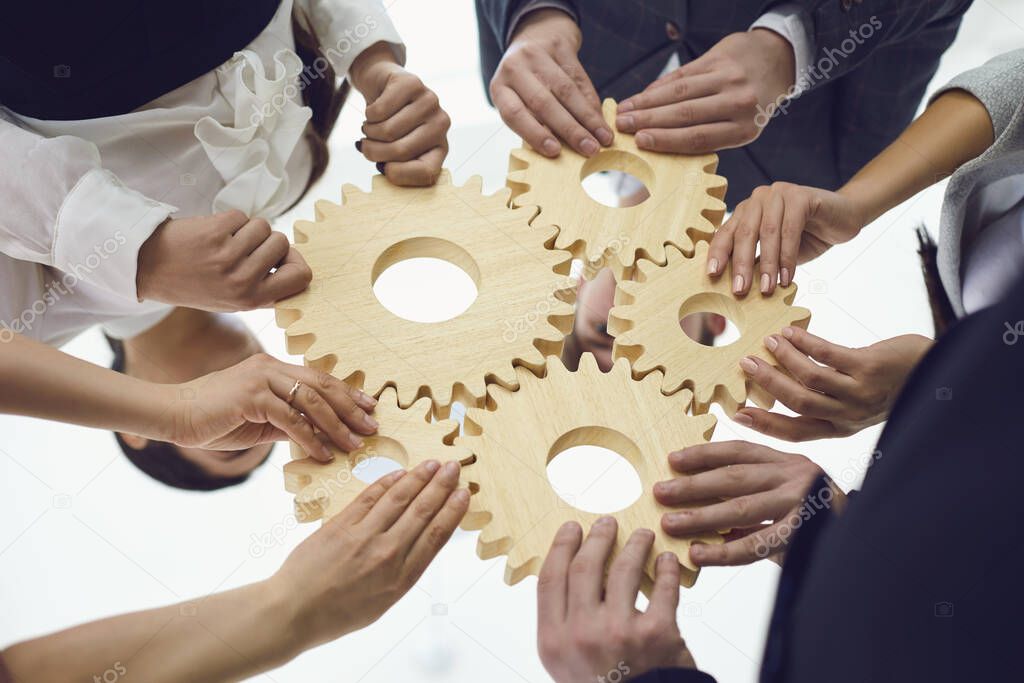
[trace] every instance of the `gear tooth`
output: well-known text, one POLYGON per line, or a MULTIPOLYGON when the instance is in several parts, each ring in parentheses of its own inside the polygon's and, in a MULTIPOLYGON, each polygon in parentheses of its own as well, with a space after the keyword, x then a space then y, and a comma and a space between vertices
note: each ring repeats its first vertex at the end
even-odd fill
POLYGON ((521 168, 528 166, 531 160, 532 155, 530 151, 523 147, 519 148, 513 148, 510 152, 510 163, 513 161, 523 164, 521 168))
POLYGON ((528 181, 529 173, 523 169, 510 172, 507 176, 506 181, 508 184, 519 185, 523 185, 524 187, 528 187, 528 181))
MULTIPOLYGON (((430 397, 422 396, 411 403, 406 410, 412 414, 418 417, 422 416, 425 422, 429 422, 433 411, 433 402, 430 397)), ((385 390, 387 392, 390 388, 385 390)))
POLYGON ((593 375, 602 373, 598 365, 594 353, 586 352, 581 355, 577 372, 580 373, 593 375))
POLYGON ((541 558, 535 555, 530 555, 523 551, 522 546, 518 545, 513 545, 508 551, 504 578, 507 585, 515 585, 528 576, 538 574, 541 562, 541 558))
POLYGON ((491 522, 483 527, 478 538, 477 551, 479 557, 485 560, 494 558, 504 553, 507 549, 511 542, 510 536, 502 530, 499 530, 493 522, 491 522))
POLYGON ((555 356, 548 356, 545 361, 545 370, 544 377, 551 378, 553 382, 555 377, 563 380, 569 377, 571 373, 566 367, 559 357, 555 356))
POLYGON ((539 206, 536 200, 535 195, 532 189, 519 193, 513 195, 510 189, 506 188, 510 193, 509 206, 513 208, 535 207, 539 206))
MULTIPOLYGON (((341 189, 342 199, 342 207, 364 199, 365 194, 360 188, 353 184, 349 183, 344 183, 341 189)), ((375 179, 380 178, 386 180, 382 175, 373 176, 372 182, 375 187, 379 181, 375 179)))
MULTIPOLYGON (((698 427, 705 441, 709 441, 712 437, 713 433, 717 426, 717 419, 714 415, 708 414, 696 415, 692 418, 698 421, 698 427)), ((688 403, 690 402, 688 398, 688 403)))
MULTIPOLYGON (((483 530, 493 517, 492 513, 483 508, 483 504, 480 499, 480 494, 471 495, 468 511, 459 526, 465 530, 483 530)), ((478 554, 480 545, 478 540, 478 554)))
MULTIPOLYGON (((467 193, 471 193, 475 195, 482 195, 483 181, 482 176, 475 174, 468 178, 464 184, 460 189, 461 190, 467 193)), ((507 204, 507 199, 505 203, 507 204)))
POLYGON ((450 170, 446 168, 442 168, 435 183, 435 186, 453 186, 453 181, 451 175, 450 170))
MULTIPOLYGON (((297 247, 309 240, 309 236, 316 231, 316 223, 305 220, 300 220, 295 223, 293 228, 294 238, 297 247)), ((316 210, 319 215, 319 209, 316 209, 316 210)))

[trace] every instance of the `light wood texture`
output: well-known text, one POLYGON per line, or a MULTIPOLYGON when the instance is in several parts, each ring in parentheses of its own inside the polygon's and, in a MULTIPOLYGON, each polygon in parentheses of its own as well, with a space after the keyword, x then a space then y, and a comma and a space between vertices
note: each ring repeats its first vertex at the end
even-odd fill
MULTIPOLYGON (((697 239, 709 239, 724 216, 726 179, 714 174, 718 160, 715 154, 694 156, 657 153, 639 149, 632 135, 616 131, 613 144, 588 159, 564 145, 558 158, 550 159, 535 152, 524 142, 522 148, 511 151, 507 184, 513 190, 512 206, 538 205, 541 212, 534 222, 539 225, 555 225, 558 229, 557 237, 551 242, 553 247, 568 250, 594 268, 609 267, 619 280, 628 274, 638 257, 665 264, 665 245, 673 244, 689 256, 697 239), (608 207, 592 199, 582 187, 581 181, 592 173, 609 170, 625 171, 644 183, 650 194, 648 199, 633 207, 608 207)), ((603 105, 603 115, 614 132, 617 104, 608 98, 603 105)))
POLYGON ((749 381, 738 364, 744 356, 755 355, 774 365, 779 365, 763 343, 765 336, 778 333, 785 326, 807 327, 811 311, 791 305, 796 293, 796 286, 778 287, 768 296, 753 291, 741 298, 731 292, 732 274, 730 264, 718 278, 709 277, 706 266, 708 243, 699 242, 692 258, 687 258, 677 249, 668 249, 668 265, 661 266, 645 261, 639 261, 635 281, 620 282, 616 290, 615 305, 609 312, 608 332, 614 337, 613 358, 630 360, 634 376, 641 377, 656 370, 664 373, 663 390, 670 394, 686 387, 694 393, 694 412, 706 412, 711 402, 718 402, 730 416, 749 397, 766 409, 774 403, 771 396, 749 381), (727 346, 705 346, 689 338, 679 325, 682 317, 699 312, 718 313, 733 322, 742 336, 727 346))
POLYGON ((453 421, 430 422, 432 403, 425 396, 406 409, 399 408, 395 391, 389 388, 382 393, 373 415, 380 425, 377 434, 364 438, 364 448, 347 454, 331 447, 336 459, 330 463, 322 463, 310 458, 303 458, 287 463, 284 468, 286 490, 295 494, 295 515, 300 522, 331 518, 354 500, 367 484, 359 478, 359 468, 378 457, 391 459, 408 470, 427 460, 433 459, 443 463, 452 460, 470 462, 472 454, 466 447, 450 445, 459 429, 458 423, 453 421))
POLYGON ((558 355, 572 323, 573 282, 569 279, 570 253, 544 248, 554 229, 539 229, 528 224, 537 210, 508 208, 509 190, 482 197, 480 177, 473 177, 463 187, 455 187, 445 170, 435 187, 397 188, 380 175, 373 177, 373 191, 365 194, 350 184, 342 188, 343 206, 321 201, 316 204, 317 222, 300 221, 295 225, 296 246, 315 273, 309 290, 277 304, 277 322, 286 329, 288 352, 304 354, 307 364, 351 381, 375 395, 387 386, 395 386, 403 408, 422 396, 432 397, 437 416, 447 416, 453 400, 472 406, 482 404, 486 381, 515 388, 514 363, 540 369, 545 355, 558 355), (466 311, 453 319, 436 323, 413 322, 394 315, 379 302, 371 289, 377 277, 392 264, 415 256, 446 259, 466 271, 477 285, 478 297, 466 311))
MULTIPOLYGON (((653 576, 654 559, 663 551, 675 551, 682 562, 682 585, 692 586, 698 571, 688 557, 689 540, 671 538, 661 530, 660 517, 669 509, 657 503, 651 493, 653 483, 674 477, 667 460, 669 452, 707 441, 714 429, 716 419, 711 415, 687 416, 691 395, 685 390, 668 397, 661 393, 661 377, 656 372, 639 381, 632 379, 627 361, 618 361, 608 373, 601 373, 592 355, 585 353, 576 372, 569 372, 557 358, 547 358, 545 377, 539 378, 524 368, 517 368, 519 389, 513 392, 496 385, 488 388, 488 408, 468 410, 463 433, 454 443, 473 452, 477 460, 463 469, 463 479, 473 483, 478 490, 472 497, 464 528, 481 528, 477 552, 484 560, 502 554, 508 555, 505 578, 511 585, 538 571, 559 526, 574 519, 586 529, 601 515, 585 512, 565 503, 548 482, 546 467, 550 460, 568 447, 587 444, 616 450, 636 468, 643 487, 641 497, 626 509, 613 513, 619 523, 616 554, 634 529, 647 528, 656 532, 654 547, 647 563, 648 580, 653 576)), ((713 534, 698 539, 708 543, 722 543, 721 535, 713 534)))

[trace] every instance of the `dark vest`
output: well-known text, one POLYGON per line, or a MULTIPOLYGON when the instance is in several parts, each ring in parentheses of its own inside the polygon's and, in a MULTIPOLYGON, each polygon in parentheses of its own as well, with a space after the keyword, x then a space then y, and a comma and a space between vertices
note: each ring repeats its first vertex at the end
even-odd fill
POLYGON ((219 66, 256 37, 269 24, 281 0, 61 0, 53 3, 40 0, 10 2, 0 25, 0 104, 20 115, 49 120, 87 119, 125 114, 219 66))

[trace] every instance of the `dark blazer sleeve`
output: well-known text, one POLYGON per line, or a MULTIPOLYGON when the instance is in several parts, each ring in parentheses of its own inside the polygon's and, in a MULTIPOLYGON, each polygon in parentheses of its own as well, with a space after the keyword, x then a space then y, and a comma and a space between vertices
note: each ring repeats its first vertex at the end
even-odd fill
POLYGON ((820 78, 812 76, 806 85, 808 90, 844 75, 858 68, 879 49, 903 42, 941 23, 955 21, 956 25, 973 0, 869 0, 845 2, 841 0, 798 0, 811 20, 811 45, 816 71, 828 74, 820 78))
POLYGON ((634 683, 716 683, 714 678, 705 672, 689 669, 656 669, 644 673, 630 680, 634 683))

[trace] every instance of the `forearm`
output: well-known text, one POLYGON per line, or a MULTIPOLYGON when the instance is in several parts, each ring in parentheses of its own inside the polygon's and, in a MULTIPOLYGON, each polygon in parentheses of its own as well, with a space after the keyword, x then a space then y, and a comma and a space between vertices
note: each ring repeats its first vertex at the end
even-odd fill
POLYGON ((87 426, 128 432, 151 438, 165 439, 170 425, 170 409, 176 398, 175 385, 154 385, 92 364, 20 335, 14 335, 10 340, 0 344, 0 377, 4 390, 0 395, 0 412, 41 418, 87 426))
POLYGON ((984 105, 973 96, 962 90, 952 90, 939 97, 888 147, 870 162, 838 191, 858 205, 867 224, 920 191, 949 176, 962 165, 984 152, 993 142, 992 122, 984 105))
POLYGON ((249 677, 283 664, 299 652, 293 635, 290 604, 268 580, 191 602, 107 618, 14 645, 5 650, 2 655, 14 681, 56 683, 91 680, 109 670, 152 683, 190 681, 194 683, 231 681, 249 677))

